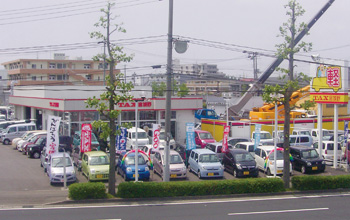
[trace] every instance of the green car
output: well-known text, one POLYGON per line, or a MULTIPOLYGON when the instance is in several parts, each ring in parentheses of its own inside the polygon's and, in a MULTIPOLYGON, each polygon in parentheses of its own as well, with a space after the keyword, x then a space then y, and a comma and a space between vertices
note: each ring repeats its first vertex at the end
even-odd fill
POLYGON ((81 167, 83 174, 87 177, 88 181, 93 181, 108 180, 109 176, 109 157, 105 152, 101 151, 91 151, 89 152, 85 152, 82 157, 81 167))
MULTIPOLYGON (((92 133, 91 140, 91 150, 100 150, 100 146, 98 145, 100 145, 97 138, 94 133, 92 133)), ((80 146, 81 140, 81 131, 76 131, 74 134, 73 139, 73 143, 74 147, 76 147, 80 146)))

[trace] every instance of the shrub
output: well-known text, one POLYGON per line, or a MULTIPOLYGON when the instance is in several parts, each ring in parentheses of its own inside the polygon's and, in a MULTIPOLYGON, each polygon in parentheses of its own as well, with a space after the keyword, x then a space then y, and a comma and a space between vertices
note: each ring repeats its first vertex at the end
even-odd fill
POLYGON ((92 199, 97 199, 106 198, 107 196, 106 189, 104 183, 100 182, 92 183, 93 182, 88 182, 86 183, 75 183, 70 185, 69 188, 69 195, 68 193, 69 198, 73 200, 92 199))
POLYGON ((337 176, 296 176, 292 177, 292 184, 294 189, 301 190, 320 190, 335 189, 346 188, 350 188, 350 175, 339 175, 337 176))
POLYGON ((136 198, 159 197, 191 196, 214 195, 240 194, 247 193, 261 193, 280 192, 285 191, 282 179, 265 178, 260 178, 258 179, 225 180, 216 180, 192 182, 135 182, 126 182, 120 183, 118 187, 117 196, 123 198, 136 198))

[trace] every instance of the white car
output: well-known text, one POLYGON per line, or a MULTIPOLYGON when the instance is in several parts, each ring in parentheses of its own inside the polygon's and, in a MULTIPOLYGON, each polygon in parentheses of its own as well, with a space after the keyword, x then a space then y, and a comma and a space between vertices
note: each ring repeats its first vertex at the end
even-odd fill
MULTIPOLYGON (((271 135, 268 131, 260 131, 260 143, 265 142, 272 142, 274 141, 271 135)), ((252 134, 251 141, 254 142, 255 142, 255 135, 256 137, 255 130, 252 134)))
MULTIPOLYGON (((276 175, 282 175, 283 173, 284 164, 283 155, 283 149, 281 148, 277 148, 276 166, 276 170, 275 172, 274 163, 274 146, 258 146, 255 150, 255 156, 254 156, 257 163, 258 168, 268 175, 274 175, 276 172, 276 175)), ((290 162, 290 172, 292 175, 292 165, 290 162)))
MULTIPOLYGON (((136 127, 133 127, 127 130, 127 139, 126 148, 127 150, 132 149, 136 146, 136 127)), ((137 128, 137 133, 138 135, 137 140, 138 146, 142 146, 147 145, 149 144, 149 140, 146 131, 140 128, 137 128)))
MULTIPOLYGON (((322 149, 322 157, 327 160, 333 160, 334 158, 334 141, 322 141, 323 146, 322 149)), ((337 157, 339 161, 342 157, 342 149, 340 143, 338 143, 337 157)), ((315 142, 313 145, 317 152, 319 152, 319 148, 318 150, 319 145, 318 142, 315 142)))

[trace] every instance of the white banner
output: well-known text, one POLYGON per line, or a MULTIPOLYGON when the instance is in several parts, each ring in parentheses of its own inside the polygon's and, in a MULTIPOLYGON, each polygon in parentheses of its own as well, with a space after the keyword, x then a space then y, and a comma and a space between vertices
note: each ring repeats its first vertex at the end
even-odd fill
POLYGON ((153 124, 153 133, 152 142, 152 146, 155 150, 159 149, 160 139, 160 133, 161 125, 159 124, 153 124))
POLYGON ((53 154, 58 153, 59 143, 59 133, 58 135, 61 118, 62 117, 58 117, 49 115, 48 118, 47 131, 46 150, 47 154, 53 154))

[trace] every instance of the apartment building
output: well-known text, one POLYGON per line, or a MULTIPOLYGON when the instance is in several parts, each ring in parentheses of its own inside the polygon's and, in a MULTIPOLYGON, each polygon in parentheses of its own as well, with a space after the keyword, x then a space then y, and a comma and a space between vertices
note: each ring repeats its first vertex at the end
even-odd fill
MULTIPOLYGON (((55 54, 53 59, 19 59, 3 63, 2 64, 8 73, 8 85, 14 84, 15 85, 103 85, 104 74, 103 67, 103 61, 83 60, 79 59, 73 60, 68 59, 64 54, 55 54)), ((106 74, 108 74, 108 65, 106 62, 106 74)))

